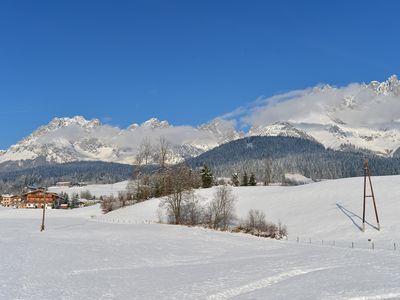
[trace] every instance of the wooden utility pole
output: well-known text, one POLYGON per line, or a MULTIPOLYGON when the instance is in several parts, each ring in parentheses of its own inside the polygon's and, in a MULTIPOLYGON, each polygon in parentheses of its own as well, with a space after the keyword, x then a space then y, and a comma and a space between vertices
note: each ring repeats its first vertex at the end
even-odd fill
POLYGON ((374 193, 372 185, 371 176, 368 163, 368 160, 364 160, 364 188, 363 207, 363 219, 362 230, 364 233, 365 229, 365 218, 366 202, 366 198, 371 197, 373 200, 375 215, 377 223, 377 229, 380 230, 380 226, 378 214, 376 204, 374 193), (367 176, 368 178, 371 194, 367 195, 367 176))
POLYGON ((46 189, 43 189, 41 190, 43 194, 44 199, 43 197, 43 207, 42 222, 40 231, 44 231, 45 229, 45 218, 46 202, 46 189))

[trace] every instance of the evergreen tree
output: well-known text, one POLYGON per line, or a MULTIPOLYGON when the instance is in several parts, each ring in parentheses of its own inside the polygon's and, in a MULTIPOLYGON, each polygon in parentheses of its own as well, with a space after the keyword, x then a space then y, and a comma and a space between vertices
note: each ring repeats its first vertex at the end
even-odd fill
POLYGON ((72 196, 71 202, 70 203, 70 207, 73 208, 77 208, 79 205, 79 197, 78 193, 74 193, 72 196))
POLYGON ((246 173, 245 171, 243 176, 241 185, 244 186, 248 186, 249 184, 249 182, 247 172, 246 173))
POLYGON ((62 197, 62 202, 63 204, 67 204, 69 200, 69 195, 65 192, 61 192, 59 196, 60 196, 61 199, 62 197))
POLYGON ((212 186, 213 182, 213 175, 207 165, 204 165, 202 169, 201 168, 201 173, 202 187, 205 188, 209 188, 212 186))
POLYGON ((236 187, 240 185, 239 178, 238 174, 236 173, 235 172, 232 176, 231 181, 233 186, 237 186, 236 187))
POLYGON ((249 185, 252 186, 256 186, 257 183, 256 178, 254 173, 251 173, 249 180, 249 185))

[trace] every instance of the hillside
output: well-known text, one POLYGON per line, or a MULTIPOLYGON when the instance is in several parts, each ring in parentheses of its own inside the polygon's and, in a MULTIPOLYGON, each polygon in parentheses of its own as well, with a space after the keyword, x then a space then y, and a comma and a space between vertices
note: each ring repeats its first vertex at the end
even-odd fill
MULTIPOLYGON (((370 238, 375 241, 378 248, 392 248, 395 241, 400 242, 400 236, 398 220, 400 209, 398 202, 400 195, 400 176, 383 176, 381 177, 372 177, 382 229, 378 231, 372 226, 376 225, 371 199, 367 204, 367 219, 370 225, 367 225, 365 234, 360 231, 362 211, 363 181, 362 177, 326 181, 298 186, 280 186, 234 187, 233 192, 237 199, 236 211, 239 218, 245 218, 250 209, 259 209, 265 212, 267 220, 277 223, 279 220, 288 226, 289 237, 292 241, 298 237, 307 242, 309 238, 318 243, 335 241, 347 245, 352 242, 357 242, 360 247, 368 247, 367 239, 370 238)), ((159 199, 153 199, 148 201, 112 212, 99 218, 106 220, 133 221, 152 221, 157 222, 159 218, 159 199)), ((196 190, 196 195, 205 203, 212 198, 216 188, 196 190)))
POLYGON ((7 168, 4 170, 0 168, 0 193, 20 193, 22 189, 29 185, 36 186, 51 186, 60 181, 70 181, 75 183, 79 182, 94 183, 113 183, 126 180, 132 175, 133 167, 130 165, 102 162, 76 162, 61 164, 46 164, 33 167, 19 168, 7 168))
MULTIPOLYGON (((400 299, 399 249, 393 252, 393 241, 399 242, 398 217, 400 211, 398 200, 400 195, 399 176, 373 178, 381 220, 382 229, 379 233, 369 225, 364 234, 356 227, 361 208, 362 178, 355 178, 329 181, 294 187, 269 187, 235 188, 234 192, 238 199, 237 211, 240 216, 245 216, 249 208, 263 209, 269 220, 275 221, 279 219, 289 227, 289 240, 278 241, 241 234, 235 234, 188 227, 158 224, 145 224, 144 220, 157 220, 158 199, 154 199, 101 216, 99 206, 70 210, 50 210, 46 212, 46 231, 39 232, 42 210, 7 209, 0 207, 0 266, 1 299, 220 299, 345 299, 350 300, 373 299, 400 299), (370 237, 374 243, 376 249, 371 249, 370 237), (298 235, 301 243, 295 242, 298 235), (350 248, 353 241, 356 248, 350 248)), ((213 193, 213 189, 197 191, 206 201, 213 193)), ((372 209, 369 205, 368 220, 373 226, 372 209)))
POLYGON ((271 170, 274 181, 280 181, 283 173, 299 173, 309 178, 318 179, 329 179, 360 176, 363 174, 362 163, 364 159, 368 159, 372 170, 375 175, 393 175, 400 174, 400 160, 397 158, 386 158, 379 156, 367 151, 339 151, 325 148, 324 146, 314 141, 308 139, 291 137, 262 137, 250 137, 233 141, 215 148, 194 158, 189 159, 185 162, 196 169, 205 164, 209 166, 217 176, 226 177, 231 177, 233 173, 254 172, 261 182, 265 175, 265 171, 268 166, 271 170))
MULTIPOLYGON (((322 145, 309 139, 290 137, 267 137, 261 136, 244 138, 225 143, 196 157, 188 159, 184 162, 195 169, 207 164, 216 176, 229 178, 235 173, 254 172, 259 182, 264 182, 267 166, 270 170, 271 180, 275 182, 281 182, 284 173, 296 173, 315 180, 362 176, 362 161, 369 158, 371 169, 374 175, 393 175, 400 174, 400 158, 387 158, 375 155, 367 151, 362 152, 350 151, 339 151, 326 148, 322 145)), ((28 185, 42 185, 49 186, 53 185, 58 181, 65 181, 109 184, 129 179, 133 174, 133 165, 111 163, 96 161, 84 161, 61 164, 49 163, 42 157, 39 161, 7 162, 0 166, 0 189, 1 193, 18 192, 28 185)), ((148 166, 147 170, 152 171, 155 166, 148 166)))

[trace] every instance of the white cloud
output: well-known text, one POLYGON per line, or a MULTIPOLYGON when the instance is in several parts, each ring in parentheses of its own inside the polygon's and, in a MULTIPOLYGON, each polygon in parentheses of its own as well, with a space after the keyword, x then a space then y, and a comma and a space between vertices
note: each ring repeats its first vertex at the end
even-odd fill
POLYGON ((346 86, 337 88, 326 86, 320 86, 302 90, 298 90, 266 98, 260 98, 247 106, 246 108, 240 107, 240 115, 236 113, 236 110, 223 116, 227 117, 235 117, 239 119, 241 125, 256 126, 269 124, 279 121, 288 121, 293 123, 326 124, 331 123, 333 119, 340 120, 347 124, 356 127, 384 127, 386 126, 395 127, 399 124, 400 116, 400 93, 392 92, 387 93, 377 92, 372 88, 364 84, 353 83, 346 86))
POLYGON ((59 146, 64 146, 71 144, 79 143, 86 140, 96 139, 105 145, 111 147, 116 146, 123 149, 131 149, 133 154, 139 147, 142 142, 145 138, 154 145, 158 144, 161 137, 165 138, 171 146, 189 144, 210 144, 215 146, 218 142, 218 137, 207 131, 198 129, 190 126, 172 126, 165 128, 160 128, 150 129, 152 128, 139 127, 133 130, 123 129, 109 125, 102 125, 89 129, 85 129, 77 125, 70 125, 46 133, 38 138, 38 142, 42 144, 56 144, 59 146))

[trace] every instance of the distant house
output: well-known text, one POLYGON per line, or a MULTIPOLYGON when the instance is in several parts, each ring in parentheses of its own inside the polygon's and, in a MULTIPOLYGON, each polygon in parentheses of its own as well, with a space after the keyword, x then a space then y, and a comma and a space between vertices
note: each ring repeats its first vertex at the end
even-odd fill
POLYGON ((22 200, 21 196, 17 195, 2 195, 1 198, 1 205, 5 207, 12 207, 16 208, 20 207, 22 200))
POLYGON ((50 209, 53 208, 60 202, 61 198, 57 193, 48 192, 43 190, 34 190, 23 194, 23 199, 22 204, 23 202, 23 207, 28 208, 43 208, 44 202, 46 205, 46 209, 50 209))
POLYGON ((72 182, 57 182, 56 185, 58 187, 70 187, 72 186, 72 182))
POLYGON ((90 200, 86 199, 80 199, 78 203, 79 203, 79 207, 83 207, 95 205, 96 204, 101 202, 98 200, 93 200, 95 199, 90 200))
POLYGON ((4 194, 6 195, 2 195, 1 198, 1 205, 5 207, 9 207, 11 200, 12 195, 4 194))

